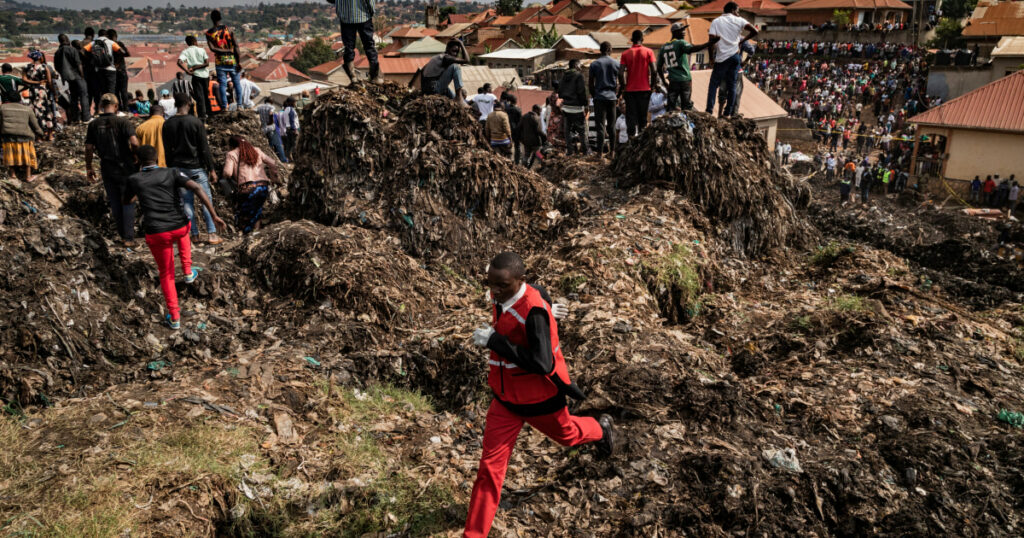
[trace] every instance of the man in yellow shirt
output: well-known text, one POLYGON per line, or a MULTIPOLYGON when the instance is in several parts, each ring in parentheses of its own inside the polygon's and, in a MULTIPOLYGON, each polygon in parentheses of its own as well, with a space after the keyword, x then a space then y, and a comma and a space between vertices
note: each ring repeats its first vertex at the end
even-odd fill
POLYGON ((156 148, 158 157, 158 166, 162 168, 166 166, 164 148, 162 140, 162 130, 165 119, 162 105, 155 105, 151 107, 151 115, 147 120, 137 127, 136 131, 136 135, 140 142, 140 145, 150 145, 156 148))

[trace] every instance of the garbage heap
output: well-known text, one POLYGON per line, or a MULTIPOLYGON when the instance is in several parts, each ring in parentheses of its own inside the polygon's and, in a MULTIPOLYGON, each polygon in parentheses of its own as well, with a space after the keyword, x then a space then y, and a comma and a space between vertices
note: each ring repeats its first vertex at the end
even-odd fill
POLYGON ((477 123, 455 101, 436 96, 409 98, 401 108, 357 89, 339 89, 321 97, 305 114, 291 190, 292 214, 329 225, 347 223, 373 229, 386 229, 397 235, 408 253, 431 260, 454 257, 453 264, 479 256, 479 252, 508 248, 530 231, 544 231, 561 219, 554 211, 558 192, 549 182, 485 148, 477 123))
POLYGON ((208 141, 215 163, 223 163, 225 159, 225 154, 229 151, 228 140, 232 135, 239 135, 271 157, 276 154, 269 144, 262 128, 258 114, 250 110, 240 110, 211 115, 207 121, 208 141))
POLYGON ((691 200, 716 224, 736 252, 748 255, 760 255, 783 245, 805 231, 795 211, 806 207, 810 200, 809 189, 800 185, 772 160, 770 152, 754 121, 742 119, 723 121, 701 112, 693 112, 687 115, 666 115, 654 122, 623 151, 619 152, 613 164, 613 171, 621 177, 619 185, 625 188, 645 183, 666 183, 691 200))

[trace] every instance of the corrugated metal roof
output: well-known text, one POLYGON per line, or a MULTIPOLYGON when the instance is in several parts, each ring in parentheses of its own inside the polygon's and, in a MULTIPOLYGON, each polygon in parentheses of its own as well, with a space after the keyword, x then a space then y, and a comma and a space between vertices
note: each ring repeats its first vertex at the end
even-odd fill
MULTIPOLYGON (((751 12, 756 14, 775 15, 784 15, 786 7, 778 3, 771 0, 715 0, 688 12, 692 15, 711 14, 723 13, 725 4, 729 1, 736 1, 740 10, 751 12)), ((824 0, 827 1, 860 1, 858 0, 824 0)))
POLYGON ((656 17, 638 13, 632 13, 611 21, 607 21, 606 24, 627 25, 638 25, 661 26, 670 24, 669 20, 660 16, 656 17))
MULTIPOLYGON (((765 120, 785 117, 789 114, 778 104, 748 79, 744 76, 744 83, 743 92, 738 111, 744 118, 755 120, 765 120)), ((698 110, 703 108, 702 104, 706 103, 710 79, 711 69, 692 71, 692 100, 698 110)))
POLYGON ((619 32, 610 32, 596 31, 589 34, 591 37, 600 43, 606 41, 612 44, 613 49, 623 49, 631 47, 631 42, 626 36, 619 32))
POLYGON ((540 48, 528 48, 526 49, 505 49, 482 55, 479 57, 486 59, 503 59, 522 60, 531 59, 554 51, 554 49, 540 48))
POLYGON ((1024 133, 1024 70, 1015 73, 976 89, 939 106, 912 117, 909 121, 917 124, 968 129, 1004 131, 1024 133))
MULTIPOLYGON (((428 63, 431 58, 378 58, 380 66, 381 74, 413 74, 428 63)), ((369 70, 369 64, 367 59, 364 55, 354 66, 358 70, 369 70)))
POLYGON ((446 44, 431 37, 425 37, 407 45, 399 50, 400 53, 405 54, 437 54, 444 53, 446 48, 446 44))
POLYGON ((811 10, 834 9, 859 9, 863 10, 880 9, 888 9, 913 10, 911 6, 899 0, 800 0, 784 8, 790 10, 811 10))
POLYGON ((1024 36, 1007 36, 1000 39, 999 43, 991 53, 990 56, 995 57, 1011 57, 1024 56, 1024 36))
MULTIPOLYGON (((586 49, 599 50, 600 46, 598 42, 595 39, 588 35, 563 35, 559 41, 564 42, 572 49, 586 49)), ((554 44, 557 48, 558 43, 554 44)))
POLYGON ((584 8, 578 11, 573 15, 573 19, 579 22, 594 22, 614 12, 615 10, 607 6, 599 5, 593 5, 584 8))
POLYGON ((983 6, 979 3, 963 31, 961 35, 970 37, 995 36, 1017 36, 1024 35, 1024 2, 1016 1, 1014 2, 1001 2, 983 6))
POLYGON ((455 23, 457 24, 452 24, 437 34, 437 38, 447 38, 459 36, 463 32, 472 27, 473 23, 455 23))

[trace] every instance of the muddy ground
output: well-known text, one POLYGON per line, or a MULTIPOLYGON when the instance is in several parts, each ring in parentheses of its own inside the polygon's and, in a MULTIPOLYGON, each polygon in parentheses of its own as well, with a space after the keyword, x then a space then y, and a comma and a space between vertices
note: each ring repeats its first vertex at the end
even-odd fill
MULTIPOLYGON (((1024 328, 1018 267, 995 257, 996 226, 909 196, 862 207, 838 206, 832 188, 813 179, 803 184, 775 166, 749 126, 696 117, 698 133, 731 141, 701 146, 691 138, 670 139, 663 147, 686 156, 687 174, 671 175, 672 153, 641 177, 623 175, 642 165, 626 156, 614 163, 554 157, 534 172, 503 164, 481 148, 471 119, 388 86, 332 94, 303 119, 322 136, 305 140, 281 204, 270 209, 266 229, 245 238, 230 230, 224 245, 196 247, 199 282, 178 287, 187 314, 177 334, 159 326, 163 305, 151 256, 116 245, 98 185, 88 185, 71 135, 42 150, 52 157, 43 177, 31 183, 0 182, 0 313, 0 392, 5 404, 0 462, 0 533, 39 535, 459 535, 475 470, 487 403, 485 356, 468 337, 488 316, 480 281, 487 259, 501 248, 516 248, 527 260, 531 278, 572 310, 560 329, 572 375, 589 395, 573 411, 614 415, 620 430, 618 453, 605 461, 589 448, 561 448, 526 427, 514 452, 492 536, 1021 535, 1023 433, 1002 410, 1024 412, 1024 328)), ((664 120, 650 136, 674 137, 664 120)))

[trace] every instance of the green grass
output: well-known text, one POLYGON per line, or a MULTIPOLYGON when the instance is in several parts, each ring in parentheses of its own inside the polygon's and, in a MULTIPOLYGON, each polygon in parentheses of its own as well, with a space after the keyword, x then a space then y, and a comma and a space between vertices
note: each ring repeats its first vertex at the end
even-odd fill
POLYGON ((565 274, 559 281, 558 287, 566 294, 577 293, 584 284, 588 281, 587 277, 581 274, 565 274))
POLYGON ((871 310, 866 300, 859 296, 848 294, 842 294, 831 299, 831 308, 838 312, 861 312, 871 310))
POLYGON ((836 241, 831 241, 825 245, 819 245, 811 254, 809 260, 811 264, 822 267, 830 266, 843 256, 854 253, 853 247, 848 245, 844 245, 836 241))
POLYGON ((701 282, 697 264, 689 247, 684 244, 675 244, 667 255, 645 264, 645 267, 653 277, 656 283, 670 289, 678 289, 681 296, 679 300, 691 310, 698 310, 700 305, 698 300, 701 290, 701 282))

